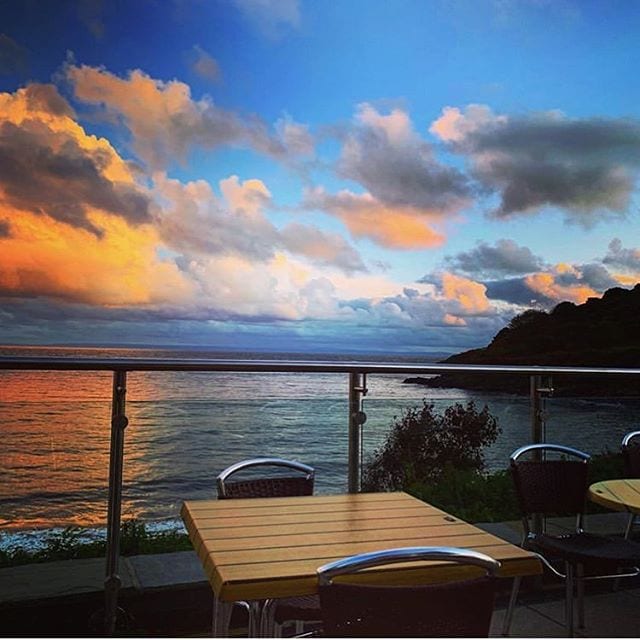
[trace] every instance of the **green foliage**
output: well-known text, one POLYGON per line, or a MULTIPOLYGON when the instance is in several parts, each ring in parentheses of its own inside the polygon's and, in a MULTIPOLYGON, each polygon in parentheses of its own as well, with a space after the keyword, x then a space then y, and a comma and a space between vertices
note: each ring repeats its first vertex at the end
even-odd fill
POLYGON ((423 407, 412 407, 404 410, 400 418, 396 417, 390 433, 380 449, 376 450, 364 469, 362 486, 364 491, 389 490, 401 490, 420 483, 432 483, 440 479, 447 468, 463 469, 478 473, 484 469, 483 448, 493 443, 500 432, 496 419, 490 414, 486 406, 479 412, 472 401, 465 406, 458 403, 447 408, 442 415, 435 413, 433 404, 423 401, 423 407))
MULTIPOLYGON (((499 522, 517 520, 521 517, 510 472, 503 470, 490 474, 483 474, 464 469, 459 469, 449 466, 437 481, 426 483, 417 483, 404 488, 411 494, 468 522, 499 522)), ((621 454, 605 452, 591 457, 589 483, 624 477, 623 464, 621 454)), ((585 509, 590 513, 604 513, 610 511, 587 500, 585 509)))
MULTIPOLYGON (((67 559, 102 557, 106 555, 106 544, 104 540, 82 541, 83 531, 80 527, 68 527, 61 531, 48 536, 43 547, 37 550, 30 550, 16 545, 0 552, 0 567, 67 559)), ((133 519, 123 521, 121 526, 120 553, 125 556, 143 554, 162 553, 192 549, 191 544, 187 535, 178 531, 150 532, 142 522, 133 519)))
POLYGON ((449 465, 436 482, 416 484, 407 488, 409 493, 468 522, 499 522, 518 519, 519 515, 514 487, 510 473, 506 470, 486 475, 467 469, 457 469, 449 465))

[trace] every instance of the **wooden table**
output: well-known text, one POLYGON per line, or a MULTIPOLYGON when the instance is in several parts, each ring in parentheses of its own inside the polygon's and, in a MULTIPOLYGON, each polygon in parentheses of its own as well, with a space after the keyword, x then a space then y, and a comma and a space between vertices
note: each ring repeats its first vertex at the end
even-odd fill
MULTIPOLYGON (((183 504, 181 514, 188 533, 214 591, 214 636, 227 634, 232 602, 240 600, 260 600, 287 596, 317 593, 316 568, 330 561, 359 553, 403 546, 451 546, 473 548, 502 562, 500 576, 536 575, 542 572, 541 564, 534 555, 402 492, 276 498, 188 501, 183 504)), ((372 582, 416 584, 455 576, 470 569, 439 562, 423 563, 390 566, 381 571, 365 572, 361 579, 372 582)))
POLYGON ((640 514, 640 479, 617 479, 615 480, 608 480, 595 483, 590 486, 588 494, 590 500, 613 510, 627 512, 629 517, 625 531, 625 538, 629 538, 635 517, 640 514))

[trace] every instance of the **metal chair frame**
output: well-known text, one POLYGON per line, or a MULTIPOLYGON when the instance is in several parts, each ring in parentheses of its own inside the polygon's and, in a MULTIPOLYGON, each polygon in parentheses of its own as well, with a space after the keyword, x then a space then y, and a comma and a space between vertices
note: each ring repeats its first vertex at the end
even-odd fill
MULTIPOLYGON (((308 465, 296 461, 273 457, 260 457, 240 461, 226 468, 216 477, 217 490, 219 499, 228 499, 226 482, 232 475, 251 468, 262 467, 279 467, 291 469, 304 475, 304 479, 313 484, 315 477, 315 469, 308 465)), ((263 603, 239 601, 235 603, 247 609, 249 616, 249 625, 248 632, 250 637, 255 637, 269 635, 280 637, 282 632, 282 625, 277 624, 274 619, 278 603, 278 599, 267 599, 263 603)), ((296 620, 296 633, 302 633, 302 621, 296 620)))
MULTIPOLYGON (((565 581, 565 627, 569 638, 574 636, 574 617, 573 608, 574 590, 577 591, 578 624, 579 628, 584 628, 584 581, 628 577, 633 577, 640 574, 640 568, 633 566, 629 572, 603 575, 584 576, 584 568, 582 564, 574 565, 566 559, 564 564, 565 574, 554 567, 543 555, 536 553, 541 561, 551 572, 565 581)), ((525 454, 533 452, 541 456, 548 452, 554 452, 573 457, 585 464, 589 463, 591 456, 579 450, 562 445, 544 444, 524 445, 512 453, 510 457, 510 465, 514 473, 517 466, 517 460, 525 454)), ((522 577, 515 577, 507 610, 503 623, 502 636, 508 635, 514 609, 522 577)), ((538 536, 537 532, 532 531, 530 520, 531 513, 522 513, 523 533, 522 547, 526 548, 535 544, 538 536)), ((583 527, 584 509, 576 513, 575 534, 585 533, 583 527)), ((585 498, 587 488, 585 485, 585 498)))
MULTIPOLYGON (((640 430, 627 433, 623 438, 621 445, 623 455, 623 459, 625 463, 625 474, 629 477, 640 477, 640 474, 633 474, 632 470, 629 467, 629 462, 627 458, 627 454, 630 447, 640 447, 640 442, 631 446, 631 441, 636 438, 640 437, 640 430)), ((630 539, 633 528, 635 522, 638 517, 636 514, 630 513, 628 519, 624 536, 626 539, 630 539)))
POLYGON ((314 468, 302 463, 285 459, 272 457, 262 457, 244 460, 229 466, 218 475, 216 480, 219 497, 227 498, 226 481, 232 475, 249 468, 264 466, 275 466, 293 469, 305 474, 305 479, 312 481, 315 476, 315 472, 314 468))
POLYGON ((491 577, 496 577, 502 563, 487 555, 470 549, 464 549, 452 547, 401 547, 360 554, 344 558, 324 565, 317 569, 319 587, 330 585, 335 577, 356 573, 365 569, 399 563, 418 561, 443 561, 480 567, 491 577))

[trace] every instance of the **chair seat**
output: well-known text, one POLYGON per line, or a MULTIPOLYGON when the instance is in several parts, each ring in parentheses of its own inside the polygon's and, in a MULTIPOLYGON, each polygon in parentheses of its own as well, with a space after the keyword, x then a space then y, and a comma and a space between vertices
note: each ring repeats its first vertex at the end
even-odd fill
POLYGON ((586 567, 595 563, 599 565, 610 565, 614 568, 624 565, 640 565, 640 544, 621 538, 616 538, 583 532, 557 536, 545 534, 537 536, 528 546, 534 550, 538 550, 543 554, 550 554, 560 556, 573 564, 582 564, 586 567))
POLYGON ((274 615, 274 621, 278 624, 282 624, 287 621, 293 620, 312 621, 317 621, 321 620, 320 601, 318 595, 310 595, 306 596, 297 596, 278 599, 274 615))

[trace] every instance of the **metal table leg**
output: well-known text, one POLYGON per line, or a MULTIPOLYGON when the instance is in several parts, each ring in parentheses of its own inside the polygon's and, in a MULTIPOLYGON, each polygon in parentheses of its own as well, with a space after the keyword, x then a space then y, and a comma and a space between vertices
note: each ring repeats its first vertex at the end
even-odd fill
POLYGON ((221 600, 214 594, 213 605, 212 637, 229 637, 229 627, 233 605, 233 602, 225 602, 221 600))

